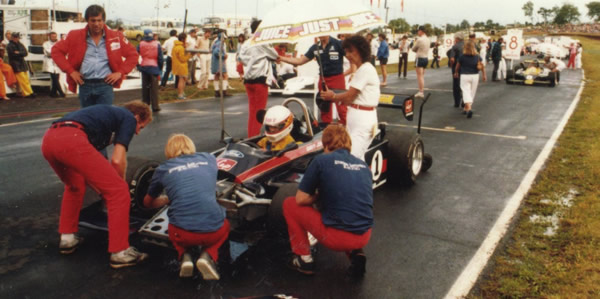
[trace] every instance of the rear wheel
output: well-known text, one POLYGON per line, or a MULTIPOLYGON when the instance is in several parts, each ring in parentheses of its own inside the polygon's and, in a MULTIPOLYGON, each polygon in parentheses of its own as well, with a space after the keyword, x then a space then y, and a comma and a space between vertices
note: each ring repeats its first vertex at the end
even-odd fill
POLYGON ((159 209, 148 209, 144 207, 143 200, 150 185, 153 174, 156 169, 160 164, 158 161, 137 157, 128 157, 128 162, 127 167, 126 178, 129 188, 131 200, 131 211, 138 214, 141 216, 153 216, 159 209))
POLYGON ((274 195, 270 206, 268 212, 268 228, 270 233, 277 237, 283 239, 288 240, 287 224, 284 217, 283 212, 283 202, 289 197, 295 196, 298 189, 298 183, 287 183, 280 187, 274 195))
POLYGON ((389 141, 389 148, 388 179, 393 182, 403 183, 409 185, 414 184, 419 174, 430 167, 425 161, 424 144, 422 140, 418 134, 411 131, 399 130, 390 130, 386 132, 386 137, 389 141))
POLYGON ((506 83, 509 84, 514 84, 513 79, 514 81, 514 76, 515 72, 512 70, 508 70, 506 76, 506 83))
POLYGON ((553 72, 550 72, 548 77, 549 81, 549 86, 551 87, 555 87, 557 82, 557 73, 553 72))

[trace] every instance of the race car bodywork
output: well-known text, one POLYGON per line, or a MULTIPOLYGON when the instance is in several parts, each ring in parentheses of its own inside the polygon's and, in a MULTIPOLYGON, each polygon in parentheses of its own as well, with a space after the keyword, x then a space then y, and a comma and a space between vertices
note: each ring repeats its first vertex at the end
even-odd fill
POLYGON ((518 65, 512 70, 507 71, 506 78, 506 83, 510 84, 539 85, 546 85, 552 87, 556 86, 558 74, 543 66, 544 61, 538 60, 526 60, 518 65))
MULTIPOLYGON (((318 124, 303 101, 297 98, 289 98, 282 104, 295 112, 294 128, 291 134, 297 142, 289 145, 281 151, 270 152, 260 149, 257 144, 260 136, 229 143, 224 147, 213 152, 217 159, 218 172, 217 193, 217 202, 226 209, 227 217, 232 227, 230 237, 239 242, 252 243, 268 231, 285 231, 285 224, 282 213, 282 204, 285 198, 295 195, 298 184, 312 159, 323 151, 321 125, 318 124)), ((431 167, 432 157, 424 153, 424 145, 418 133, 413 130, 389 130, 384 123, 380 123, 374 134, 372 142, 365 156, 365 160, 370 167, 373 175, 373 188, 380 187, 389 180, 411 184, 415 183, 417 176, 431 167)), ((148 210, 143 207, 143 201, 153 171, 158 165, 157 161, 146 162, 144 170, 132 169, 127 171, 139 176, 129 181, 132 193, 132 218, 148 220, 138 229, 144 241, 169 247, 167 207, 157 210, 148 210)), ((401 108, 406 119, 413 120, 413 98, 400 95, 385 95, 381 97, 380 106, 401 108)), ((422 101, 419 117, 419 130, 423 106, 429 96, 422 101)), ((89 222, 84 219, 79 224, 90 227, 89 222)))

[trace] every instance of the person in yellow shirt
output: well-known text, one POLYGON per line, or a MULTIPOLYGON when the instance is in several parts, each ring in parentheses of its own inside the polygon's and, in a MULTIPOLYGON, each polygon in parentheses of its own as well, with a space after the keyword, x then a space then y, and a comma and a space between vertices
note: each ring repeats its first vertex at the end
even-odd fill
POLYGON ((290 134, 293 128, 293 121, 294 117, 291 111, 287 108, 281 105, 277 105, 268 109, 265 115, 263 123, 265 130, 265 134, 266 136, 259 140, 257 144, 263 149, 267 151, 278 151, 284 149, 289 144, 295 142, 294 138, 290 134))
POLYGON ((172 52, 172 71, 173 75, 179 76, 178 85, 177 87, 178 91, 178 99, 181 100, 185 99, 184 90, 186 84, 188 73, 188 61, 191 56, 190 52, 186 54, 184 42, 187 35, 184 33, 180 33, 178 36, 178 40, 174 42, 174 46, 172 52))

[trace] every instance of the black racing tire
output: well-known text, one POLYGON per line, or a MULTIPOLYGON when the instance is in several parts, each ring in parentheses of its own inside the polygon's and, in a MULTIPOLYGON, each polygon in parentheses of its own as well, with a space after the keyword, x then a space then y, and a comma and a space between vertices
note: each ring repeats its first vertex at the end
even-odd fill
POLYGON ((550 72, 548 76, 549 82, 549 86, 551 87, 555 87, 557 82, 557 77, 555 72, 550 72))
POLYGON ((149 209, 144 207, 143 200, 150 185, 153 174, 156 169, 160 164, 158 161, 139 157, 128 157, 126 176, 126 182, 128 183, 131 200, 131 211, 136 214, 142 216, 152 216, 160 209, 149 209))
POLYGON ((419 134, 411 130, 401 130, 395 129, 386 131, 386 137, 389 141, 388 150, 389 157, 388 162, 388 179, 393 183, 401 183, 410 186, 414 184, 417 178, 423 169, 424 159, 424 144, 419 134))
POLYGON ((421 172, 427 172, 431 167, 433 163, 433 159, 431 155, 427 153, 425 153, 423 159, 423 164, 421 172))
POLYGON ((270 234, 276 237, 283 239, 288 240, 288 235, 287 224, 284 217, 283 212, 283 202, 289 197, 295 196, 298 189, 298 183, 286 183, 277 190, 272 199, 271 205, 269 206, 268 213, 268 229, 270 234))
POLYGON ((506 74, 506 83, 509 84, 514 84, 514 74, 516 73, 512 70, 508 70, 506 74))

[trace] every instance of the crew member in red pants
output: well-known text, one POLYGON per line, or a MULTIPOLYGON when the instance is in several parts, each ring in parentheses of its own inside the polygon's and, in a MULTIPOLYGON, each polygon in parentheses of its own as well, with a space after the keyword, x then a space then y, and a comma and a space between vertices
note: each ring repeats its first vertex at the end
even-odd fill
POLYGON ((44 157, 65 185, 61 209, 59 227, 60 238, 59 251, 64 254, 71 254, 83 240, 75 235, 78 230, 79 215, 87 183, 95 190, 100 193, 106 202, 108 213, 108 220, 110 263, 111 267, 118 268, 134 265, 147 258, 147 254, 138 252, 135 248, 128 245, 130 196, 128 186, 124 179, 127 162, 126 153, 133 134, 137 134, 153 119, 149 107, 140 101, 132 101, 121 107, 106 105, 95 105, 70 113, 53 123, 44 136, 41 149, 44 157), (111 143, 115 144, 110 162, 98 151, 107 147, 111 143))
MULTIPOLYGON (((281 61, 296 65, 302 65, 314 59, 319 54, 322 65, 323 76, 328 89, 337 89, 346 90, 343 66, 343 59, 345 55, 345 51, 342 47, 342 41, 329 36, 321 36, 319 39, 320 43, 312 45, 302 57, 292 57, 280 56, 281 61)), ((340 103, 336 103, 336 108, 342 125, 346 123, 346 118, 347 106, 340 103)), ((331 123, 333 119, 332 112, 330 108, 327 112, 321 111, 321 121, 327 123, 331 123)), ((322 79, 320 76, 319 85, 319 89, 322 90, 322 79)), ((326 105, 330 105, 330 103, 323 103, 326 105)))
POLYGON ((364 275, 366 263, 366 257, 362 249, 370 239, 373 220, 372 174, 366 163, 350 154, 351 144, 351 138, 341 124, 330 125, 324 130, 322 138, 325 153, 316 157, 309 165, 301 181, 295 198, 291 197, 285 200, 283 206, 283 213, 287 223, 291 246, 294 255, 288 266, 304 274, 314 274, 315 270, 314 262, 310 252, 310 247, 307 232, 311 233, 323 246, 335 251, 344 251, 350 259, 351 265, 349 271, 354 276, 360 276, 364 275), (320 211, 315 209, 312 205, 318 201, 321 207, 320 211))
POLYGON ((194 246, 202 246, 203 250, 196 262, 196 266, 205 280, 219 280, 219 275, 215 265, 218 260, 218 250, 228 237, 230 225, 225 216, 225 210, 216 202, 217 163, 215 157, 208 153, 197 153, 193 141, 188 137, 182 134, 175 134, 170 137, 165 148, 165 155, 168 160, 162 163, 155 171, 144 202, 145 207, 156 208, 169 204, 169 209, 167 213, 169 220, 169 237, 182 260, 179 277, 190 277, 193 273, 193 264, 190 254, 185 251, 194 246), (161 196, 162 190, 166 190, 166 196, 161 196))

